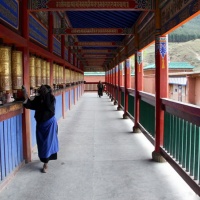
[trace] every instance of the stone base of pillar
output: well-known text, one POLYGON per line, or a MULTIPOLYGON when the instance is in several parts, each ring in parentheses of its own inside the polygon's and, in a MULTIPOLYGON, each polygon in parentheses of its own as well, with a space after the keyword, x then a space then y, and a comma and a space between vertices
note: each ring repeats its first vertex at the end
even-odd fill
POLYGON ((117 108, 118 111, 122 111, 122 109, 119 105, 117 108))
POLYGON ((133 128, 133 132, 136 133, 141 133, 142 132, 139 128, 134 126, 133 128))
POLYGON ((152 152, 152 157, 153 161, 160 162, 161 163, 166 162, 166 161, 163 156, 159 153, 155 151, 152 152))
POLYGON ((113 99, 115 98, 111 97, 111 102, 115 100, 113 99))
POLYGON ((129 117, 127 113, 124 113, 123 115, 123 119, 128 119, 129 117))
POLYGON ((115 105, 117 105, 117 101, 115 99, 114 104, 115 105))

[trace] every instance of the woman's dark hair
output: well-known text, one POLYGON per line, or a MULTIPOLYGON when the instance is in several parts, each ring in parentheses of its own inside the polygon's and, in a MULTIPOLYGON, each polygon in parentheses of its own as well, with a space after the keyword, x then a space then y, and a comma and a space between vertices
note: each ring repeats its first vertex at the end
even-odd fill
POLYGON ((38 93, 43 97, 48 93, 52 93, 52 90, 50 86, 48 85, 44 85, 40 86, 40 88, 38 89, 38 93))

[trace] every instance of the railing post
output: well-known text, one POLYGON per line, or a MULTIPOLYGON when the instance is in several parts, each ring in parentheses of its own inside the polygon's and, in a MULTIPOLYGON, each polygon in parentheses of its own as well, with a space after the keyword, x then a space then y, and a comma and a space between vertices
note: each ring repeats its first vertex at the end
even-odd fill
MULTIPOLYGON (((23 117, 23 125, 22 123, 23 129, 23 155, 26 163, 31 161, 31 153, 32 149, 31 142, 30 123, 30 110, 26 109, 24 109, 22 117, 23 117)), ((24 47, 23 49, 22 47, 23 55, 23 83, 28 90, 28 94, 30 91, 30 85, 29 66, 29 47, 24 47)), ((24 1, 21 8, 22 14, 22 25, 23 23, 22 30, 22 34, 24 38, 28 41, 29 39, 29 13, 27 8, 28 8, 28 0, 24 1)))
POLYGON ((122 70, 122 63, 120 63, 118 69, 118 105, 117 110, 122 110, 121 105, 121 91, 120 87, 122 86, 122 75, 123 77, 122 70))
POLYGON ((129 89, 131 85, 130 83, 131 79, 130 66, 130 60, 129 58, 125 60, 125 79, 124 83, 125 87, 125 94, 124 107, 124 111, 123 118, 126 119, 128 118, 128 98, 129 94, 128 91, 128 87, 129 89))
POLYGON ((112 68, 111 71, 111 101, 115 100, 114 99, 114 68, 112 68))
POLYGON ((155 93, 156 99, 156 109, 155 107, 156 115, 156 120, 155 133, 156 131, 155 140, 155 149, 152 153, 152 159, 158 162, 162 162, 165 161, 160 152, 160 147, 163 146, 164 132, 164 112, 162 108, 161 98, 167 98, 168 94, 168 58, 167 60, 168 54, 167 56, 168 52, 167 45, 168 47, 167 41, 167 37, 162 37, 160 34, 160 15, 159 0, 156 0, 156 10, 155 14, 156 24, 156 34, 155 39, 156 43, 155 46, 155 50, 156 68, 155 75, 156 95, 155 93))
POLYGON ((114 105, 117 105, 117 97, 116 92, 117 88, 118 76, 118 65, 116 65, 114 69, 115 69, 115 98, 114 105))
MULTIPOLYGON (((65 59, 65 35, 62 35, 61 38, 61 57, 64 61, 65 59)), ((64 119, 65 117, 65 111, 66 107, 65 102, 65 91, 63 91, 62 94, 62 115, 64 119)), ((65 66, 63 66, 63 82, 65 82, 65 66)))
POLYGON ((134 107, 134 123, 133 132, 137 133, 141 132, 139 128, 139 124, 140 110, 140 102, 139 91, 142 91, 143 89, 143 52, 141 51, 136 51, 135 62, 135 90, 134 107))

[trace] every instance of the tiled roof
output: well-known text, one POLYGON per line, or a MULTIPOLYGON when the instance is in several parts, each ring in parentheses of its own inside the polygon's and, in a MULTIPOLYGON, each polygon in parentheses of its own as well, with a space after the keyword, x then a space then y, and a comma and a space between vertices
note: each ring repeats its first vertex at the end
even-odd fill
MULTIPOLYGON (((192 69, 195 67, 189 64, 191 63, 186 62, 170 62, 169 65, 169 69, 192 69)), ((149 69, 155 69, 155 64, 151 64, 145 67, 144 66, 144 70, 149 69)))

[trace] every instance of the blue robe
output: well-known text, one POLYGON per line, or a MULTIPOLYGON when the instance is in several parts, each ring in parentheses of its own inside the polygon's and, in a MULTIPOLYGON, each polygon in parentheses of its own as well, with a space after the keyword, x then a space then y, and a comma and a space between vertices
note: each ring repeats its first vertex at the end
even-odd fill
POLYGON ((38 154, 39 158, 47 158, 47 159, 51 157, 51 155, 57 153, 59 150, 57 132, 58 134, 58 127, 57 122, 55 117, 53 115, 53 117, 46 121, 45 122, 37 123, 36 130, 36 135, 38 150, 38 154))

